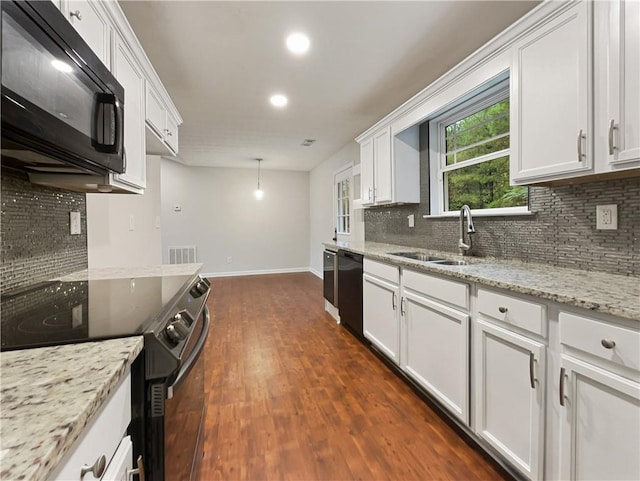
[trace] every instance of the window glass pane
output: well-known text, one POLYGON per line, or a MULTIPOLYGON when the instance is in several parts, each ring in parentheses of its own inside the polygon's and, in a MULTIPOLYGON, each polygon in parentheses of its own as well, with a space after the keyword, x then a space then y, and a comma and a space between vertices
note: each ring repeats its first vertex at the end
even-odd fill
POLYGON ((528 190, 525 186, 509 186, 509 157, 506 156, 445 173, 445 182, 447 190, 447 194, 445 210, 452 211, 459 210, 465 203, 473 209, 479 209, 526 206, 528 202, 528 190))
MULTIPOLYGON (((455 163, 473 159, 478 157, 509 148, 509 136, 507 136, 492 140, 476 146, 460 151, 455 154, 455 163)), ((448 165, 452 165, 449 162, 448 165)))

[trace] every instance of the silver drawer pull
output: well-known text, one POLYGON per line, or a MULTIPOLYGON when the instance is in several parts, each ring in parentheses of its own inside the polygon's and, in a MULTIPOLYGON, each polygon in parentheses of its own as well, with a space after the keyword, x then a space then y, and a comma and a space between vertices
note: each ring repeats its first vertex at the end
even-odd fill
POLYGON ((614 348, 616 344, 614 340, 605 338, 601 340, 601 344, 604 348, 608 349, 612 349, 614 348))
POLYGON ((392 308, 395 312, 396 308, 396 294, 394 291, 392 294, 392 308))
POLYGON ((565 381, 566 371, 564 367, 560 369, 559 391, 559 401, 561 406, 565 406, 565 397, 564 393, 565 387, 565 381))
POLYGON ((505 313, 508 311, 508 308, 503 306, 499 306, 498 308, 499 312, 504 314, 505 313))
POLYGON ((611 119, 610 122, 608 134, 609 155, 614 155, 615 150, 617 149, 614 142, 614 132, 617 128, 617 127, 614 122, 614 119, 611 119))
POLYGON ((535 356, 533 352, 530 352, 529 366, 530 384, 532 389, 535 389, 535 374, 534 370, 535 370, 534 366, 535 362, 535 356))
POLYGON ((82 19, 81 12, 78 10, 74 11, 69 13, 70 17, 76 17, 80 22, 82 19))
POLYGON ((145 481, 145 473, 142 454, 141 456, 140 454, 137 459, 137 468, 135 469, 128 469, 127 472, 127 478, 129 478, 135 475, 139 475, 139 481, 145 481))
POLYGON ((584 139, 583 131, 581 128, 577 137, 577 144, 578 162, 582 162, 583 158, 582 143, 583 137, 584 139))
POLYGON ((99 479, 103 474, 105 470, 106 466, 106 459, 105 455, 101 455, 95 462, 92 466, 85 465, 81 468, 80 475, 81 481, 85 475, 90 472, 93 474, 93 477, 99 479))

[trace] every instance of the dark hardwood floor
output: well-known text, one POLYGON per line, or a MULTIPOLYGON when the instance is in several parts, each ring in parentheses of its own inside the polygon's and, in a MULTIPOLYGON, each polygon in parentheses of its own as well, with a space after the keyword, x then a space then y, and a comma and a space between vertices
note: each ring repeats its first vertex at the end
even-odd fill
POLYGON ((371 352, 324 312, 321 280, 309 273, 214 279, 209 305, 212 313, 212 324, 206 349, 205 382, 208 401, 204 430, 205 454, 200 466, 199 480, 494 480, 504 478, 483 457, 471 448, 403 382, 371 352))

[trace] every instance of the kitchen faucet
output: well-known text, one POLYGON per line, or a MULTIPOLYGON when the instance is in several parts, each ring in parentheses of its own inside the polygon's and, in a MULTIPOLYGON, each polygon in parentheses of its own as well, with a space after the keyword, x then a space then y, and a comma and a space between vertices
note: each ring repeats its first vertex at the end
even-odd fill
POLYGON ((475 233, 475 228, 473 223, 471 211, 468 205, 464 204, 460 211, 460 236, 458 244, 460 255, 467 255, 472 248, 472 239, 471 235, 475 233), (465 243, 464 224, 464 219, 465 213, 467 216, 467 225, 468 243, 469 244, 465 243))

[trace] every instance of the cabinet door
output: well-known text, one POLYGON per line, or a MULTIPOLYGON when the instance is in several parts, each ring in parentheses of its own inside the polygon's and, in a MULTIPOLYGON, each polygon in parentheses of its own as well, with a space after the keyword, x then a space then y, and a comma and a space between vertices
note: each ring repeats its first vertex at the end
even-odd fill
POLYGON ((397 364, 399 363, 399 318, 398 314, 399 290, 398 286, 364 274, 363 279, 363 324, 364 336, 386 355, 397 364))
POLYGON ((411 293, 404 291, 401 306, 402 317, 405 329, 402 338, 406 345, 403 369, 429 392, 438 399, 458 417, 466 423, 468 422, 469 376, 469 315, 411 293))
POLYGON ((146 183, 145 130, 145 116, 144 101, 145 91, 144 84, 145 80, 141 69, 124 41, 118 37, 116 41, 113 70, 115 76, 125 89, 124 110, 124 123, 125 127, 124 142, 126 161, 126 171, 115 178, 119 181, 138 187, 145 188, 146 183))
POLYGON ((178 124, 170 112, 167 112, 166 123, 166 134, 165 138, 167 144, 174 153, 178 153, 178 124))
POLYGON ((361 201, 362 205, 370 205, 374 203, 374 153, 373 138, 369 138, 361 143, 360 147, 361 177, 361 201))
POLYGON ((561 360, 561 390, 560 394, 563 404, 561 415, 561 480, 640 480, 640 388, 639 384, 584 362, 562 355, 561 360))
POLYGON ((145 116, 147 124, 151 129, 160 139, 164 138, 166 126, 166 110, 163 105, 159 95, 149 81, 146 86, 146 107, 145 116))
POLYGON ((640 160, 640 3, 636 0, 612 0, 605 3, 608 8, 609 43, 608 56, 609 64, 606 70, 609 76, 608 89, 608 115, 603 119, 598 119, 607 130, 607 151, 609 162, 616 167, 637 167, 640 160), (635 161, 634 165, 628 164, 635 161))
POLYGON ((129 481, 128 470, 132 469, 133 451, 133 446, 130 436, 126 436, 121 442, 118 448, 101 478, 101 481, 129 481))
POLYGON ((375 184, 374 197, 376 203, 383 203, 392 202, 393 196, 392 182, 393 182, 391 143, 391 129, 388 127, 374 135, 374 182, 375 184))
POLYGON ((591 129, 592 116, 591 47, 591 2, 583 1, 577 3, 566 11, 515 43, 512 49, 511 90, 511 182, 515 184, 525 184, 573 177, 591 171, 593 164, 592 151, 593 137, 591 129))
POLYGON ((93 51, 108 68, 110 65, 110 26, 104 13, 101 9, 99 2, 92 2, 85 0, 69 0, 67 3, 68 18, 72 25, 93 51))
POLYGON ((543 478, 544 428, 545 352, 544 345, 481 320, 476 320, 474 334, 476 395, 475 402, 476 432, 497 450, 529 479, 535 480, 543 478))

